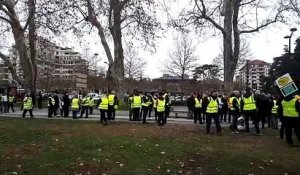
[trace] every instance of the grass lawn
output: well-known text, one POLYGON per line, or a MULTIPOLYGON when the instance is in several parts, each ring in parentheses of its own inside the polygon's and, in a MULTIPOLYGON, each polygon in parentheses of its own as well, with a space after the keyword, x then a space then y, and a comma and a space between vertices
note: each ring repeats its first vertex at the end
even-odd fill
POLYGON ((240 134, 232 135, 226 127, 222 136, 206 135, 203 127, 191 125, 168 125, 161 127, 152 124, 146 125, 138 124, 114 123, 104 127, 98 123, 90 121, 73 121, 28 119, 26 120, 1 117, 0 122, 0 174, 98 174, 196 174, 260 174, 265 175, 282 174, 295 175, 300 174, 300 147, 289 147, 282 141, 276 137, 277 132, 271 129, 263 130, 264 136, 259 136, 240 134))

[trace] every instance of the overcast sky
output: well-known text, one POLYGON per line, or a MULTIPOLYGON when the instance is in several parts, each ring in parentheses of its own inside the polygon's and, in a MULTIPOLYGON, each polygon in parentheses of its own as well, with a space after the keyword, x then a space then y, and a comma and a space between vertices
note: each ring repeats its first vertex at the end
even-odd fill
MULTIPOLYGON (((280 56, 283 52, 283 47, 285 44, 288 45, 288 40, 283 37, 290 34, 290 28, 295 27, 299 28, 299 31, 295 32, 292 41, 292 51, 294 47, 295 38, 300 37, 300 29, 299 22, 292 26, 282 25, 277 25, 274 27, 272 26, 253 35, 248 35, 247 41, 249 44, 252 57, 247 59, 260 59, 270 63, 272 62, 274 57, 280 56)), ((156 53, 152 54, 146 51, 140 50, 140 56, 144 58, 147 62, 147 66, 145 72, 145 77, 156 78, 162 76, 163 72, 162 73, 163 63, 166 58, 167 60, 168 52, 171 48, 172 50, 173 38, 176 33, 173 29, 168 29, 163 38, 157 40, 156 53)), ((222 36, 218 35, 204 40, 202 36, 194 34, 191 34, 197 44, 197 50, 195 55, 199 58, 198 63, 199 65, 212 63, 212 60, 221 52, 222 40, 222 36)), ((100 44, 100 40, 96 37, 92 37, 88 36, 85 40, 93 44, 88 45, 103 58, 103 62, 107 59, 100 44)), ((173 4, 170 13, 174 16, 180 12, 181 8, 190 4, 186 3, 189 1, 180 1, 176 2, 170 0, 173 4)), ((167 22, 167 18, 166 14, 158 15, 158 19, 164 24, 167 22)), ((74 44, 75 47, 78 44, 74 44)))
MULTIPOLYGON (((299 29, 299 31, 295 32, 292 41, 292 51, 294 47, 295 38, 300 37, 300 27, 298 22, 291 26, 281 25, 271 26, 264 30, 249 36, 247 40, 250 46, 252 57, 247 59, 260 59, 270 63, 272 62, 274 57, 280 56, 283 52, 283 45, 288 45, 288 40, 283 38, 286 35, 290 35, 290 28, 295 27, 299 29)), ((176 33, 173 29, 169 28, 168 30, 162 38, 156 40, 156 52, 152 54, 139 48, 139 55, 146 60, 147 64, 145 72, 145 76, 151 78, 156 78, 162 76, 163 72, 162 71, 164 61, 168 56, 168 52, 173 46, 173 38, 176 33)), ((191 34, 197 44, 197 50, 195 54, 198 58, 198 64, 200 65, 212 63, 212 60, 221 52, 222 40, 222 36, 218 35, 205 39, 201 36, 196 34, 191 34)), ((94 35, 88 35, 81 39, 81 41, 90 47, 92 53, 98 53, 101 60, 102 66, 107 59, 99 38, 94 31, 94 35)), ((81 51, 82 46, 79 45, 78 40, 74 40, 74 36, 70 34, 55 41, 63 47, 74 47, 76 50, 81 51)), ((176 16, 181 11, 182 7, 189 6, 188 1, 182 1, 174 2, 174 0, 168 0, 172 2, 170 14, 176 16)), ((166 14, 161 12, 158 16, 159 21, 166 25, 168 19, 166 14)))

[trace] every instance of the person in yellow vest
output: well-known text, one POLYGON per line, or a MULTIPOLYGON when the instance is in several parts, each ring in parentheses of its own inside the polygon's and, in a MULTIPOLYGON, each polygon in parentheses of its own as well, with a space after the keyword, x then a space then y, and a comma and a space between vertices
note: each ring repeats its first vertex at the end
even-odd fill
POLYGON ((53 97, 53 94, 49 94, 48 101, 48 118, 52 118, 53 112, 54 114, 54 109, 55 101, 53 97))
POLYGON ((199 124, 203 124, 202 118, 201 115, 202 102, 202 98, 200 94, 198 93, 197 93, 195 98, 194 96, 194 102, 195 100, 194 106, 195 104, 194 111, 194 122, 196 125, 198 120, 199 120, 199 124))
POLYGON ((151 93, 147 93, 147 95, 149 99, 148 104, 149 102, 148 113, 148 118, 151 118, 151 115, 154 104, 153 98, 153 94, 151 93))
POLYGON ((115 120, 115 110, 117 109, 115 109, 118 105, 118 99, 116 95, 115 96, 115 91, 113 90, 112 89, 108 97, 109 102, 108 115, 108 120, 115 120))
POLYGON ((273 105, 271 113, 272 113, 272 125, 274 129, 278 129, 278 117, 279 119, 278 114, 278 103, 277 105, 278 98, 276 97, 274 97, 273 101, 273 105))
POLYGON ((14 109, 15 97, 11 94, 13 93, 10 93, 8 99, 8 113, 10 108, 12 109, 12 112, 15 112, 14 109))
POLYGON ((158 117, 157 112, 157 95, 154 95, 153 98, 153 104, 154 116, 156 122, 157 120, 157 115, 158 117))
POLYGON ((79 110, 80 106, 80 100, 78 96, 79 95, 75 95, 72 99, 71 101, 71 105, 72 115, 73 119, 77 119, 77 114, 79 110))
POLYGON ((230 97, 229 101, 230 105, 230 109, 232 118, 232 122, 230 126, 230 128, 232 131, 232 133, 238 133, 237 122, 238 122, 238 118, 240 114, 240 106, 238 98, 239 94, 239 92, 238 91, 234 91, 232 97, 230 97))
POLYGON ((101 97, 100 102, 99 100, 99 105, 98 107, 100 111, 100 123, 104 123, 102 124, 107 125, 107 119, 106 115, 108 111, 109 101, 108 97, 107 96, 105 92, 101 97))
POLYGON ((31 118, 35 117, 33 115, 32 108, 33 110, 33 104, 32 100, 31 93, 27 93, 24 99, 23 100, 23 112, 22 116, 24 119, 28 110, 29 113, 31 118))
POLYGON ((211 122, 213 118, 216 126, 216 130, 217 134, 221 134, 221 129, 218 112, 218 104, 217 93, 216 91, 212 91, 208 97, 203 99, 203 104, 206 108, 206 134, 209 134, 210 132, 211 122))
POLYGON ((292 132, 293 128, 298 141, 300 142, 300 119, 299 115, 300 109, 300 104, 298 100, 291 95, 284 98, 281 103, 278 107, 278 111, 280 112, 283 117, 284 122, 285 126, 285 133, 287 142, 289 145, 293 145, 292 132))
POLYGON ((84 112, 85 114, 85 118, 88 118, 88 113, 90 101, 88 100, 90 99, 88 95, 84 95, 84 97, 81 102, 81 108, 82 106, 81 111, 80 119, 81 117, 82 119, 84 112))
POLYGON ((164 93, 160 93, 158 97, 156 102, 157 112, 158 119, 157 122, 159 126, 166 124, 164 122, 164 118, 166 105, 165 102, 166 104, 164 97, 164 93))
POLYGON ((241 110, 244 115, 245 119, 245 128, 247 133, 250 133, 249 124, 249 119, 251 119, 252 120, 256 130, 256 132, 258 135, 260 134, 259 123, 260 120, 258 116, 257 115, 256 101, 255 100, 254 95, 249 87, 245 89, 247 90, 246 91, 242 98, 241 103, 241 110))
POLYGON ((133 98, 133 94, 130 94, 128 100, 129 115, 129 121, 132 121, 132 108, 133 98))
POLYGON ((135 89, 133 98, 132 103, 132 107, 133 121, 138 121, 140 116, 140 112, 142 104, 142 99, 138 91, 136 90, 135 89))
POLYGON ((89 99, 89 114, 92 115, 93 114, 94 100, 92 96, 90 94, 89 99))
POLYGON ((148 115, 149 101, 149 96, 148 98, 147 93, 146 91, 142 97, 142 112, 143 120, 143 124, 144 124, 148 123, 146 121, 146 119, 148 115))

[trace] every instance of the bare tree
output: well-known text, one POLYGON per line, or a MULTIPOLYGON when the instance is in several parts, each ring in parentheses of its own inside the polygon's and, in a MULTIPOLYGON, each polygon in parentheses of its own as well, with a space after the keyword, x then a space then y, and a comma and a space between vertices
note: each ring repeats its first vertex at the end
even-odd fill
POLYGON ((126 77, 130 79, 134 79, 135 80, 140 79, 143 77, 146 64, 146 60, 145 62, 139 55, 137 50, 133 46, 133 44, 127 44, 127 46, 125 52, 125 77, 126 77))
POLYGON ((181 33, 178 38, 175 38, 174 43, 174 49, 170 50, 168 55, 169 59, 164 63, 165 72, 171 74, 171 75, 180 77, 181 82, 180 85, 181 96, 181 100, 183 100, 184 86, 184 82, 186 79, 186 75, 190 75, 191 74, 193 69, 196 67, 197 57, 195 56, 195 52, 196 48, 192 41, 188 36, 189 35, 185 33, 181 33))
POLYGON ((164 71, 172 75, 177 76, 184 80, 186 75, 191 74, 192 70, 196 67, 197 57, 195 56, 195 52, 196 48, 192 41, 193 40, 189 38, 187 34, 181 33, 181 35, 177 38, 175 38, 174 43, 174 49, 170 50, 168 55, 169 59, 164 63, 164 71))
MULTIPOLYGON (((239 69, 246 64, 246 60, 252 58, 252 55, 250 47, 248 43, 245 39, 242 39, 241 42, 240 50, 239 55, 240 53, 239 58, 235 71, 235 75, 239 73, 239 69)), ((221 77, 224 78, 224 60, 223 51, 218 55, 218 56, 213 59, 212 63, 218 66, 218 69, 219 67, 221 73, 222 73, 221 77)), ((221 49, 223 50, 223 48, 221 49)))
POLYGON ((251 0, 218 0, 214 1, 194 0, 193 3, 192 9, 185 9, 181 14, 183 20, 185 24, 191 24, 195 25, 199 28, 206 27, 204 28, 211 27, 217 29, 222 34, 223 38, 224 73, 224 86, 227 93, 231 92, 233 88, 233 79, 239 58, 240 54, 240 39, 242 34, 249 34, 257 32, 273 24, 284 20, 283 12, 284 12, 288 9, 277 1, 251 0), (266 17, 262 17, 261 12, 267 13, 266 17))
POLYGON ((117 86, 122 90, 122 81, 124 78, 124 49, 123 47, 124 37, 128 37, 130 39, 134 38, 148 46, 153 46, 153 40, 157 35, 156 31, 160 26, 156 19, 156 3, 151 0, 145 0, 143 1, 137 0, 68 0, 64 1, 58 0, 45 0, 50 2, 55 1, 55 4, 51 9, 47 9, 47 11, 55 12, 57 8, 65 10, 62 13, 52 16, 50 21, 57 21, 52 26, 61 26, 73 30, 75 34, 80 35, 84 33, 91 34, 96 31, 106 55, 109 65, 112 79, 117 86))
POLYGON ((22 68, 24 75, 24 81, 17 75, 16 71, 12 62, 8 56, 0 51, 0 56, 4 62, 8 67, 14 79, 22 86, 31 90, 35 90, 36 86, 36 65, 35 58, 36 60, 35 37, 36 33, 35 20, 35 11, 36 7, 35 0, 20 1, 8 0, 0 0, 0 20, 6 23, 5 27, 8 27, 8 31, 7 29, 6 32, 12 32, 13 37, 17 52, 20 59, 20 64, 22 68), (30 47, 27 48, 27 42, 30 47), (28 34, 25 32, 28 31, 28 34), (26 9, 22 10, 19 9, 26 9))

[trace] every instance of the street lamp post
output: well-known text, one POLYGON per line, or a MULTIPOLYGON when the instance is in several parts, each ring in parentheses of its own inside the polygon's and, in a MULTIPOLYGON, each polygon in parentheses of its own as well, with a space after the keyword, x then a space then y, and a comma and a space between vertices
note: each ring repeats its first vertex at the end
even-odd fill
POLYGON ((285 39, 289 39, 289 54, 291 54, 291 39, 293 35, 294 32, 297 31, 297 28, 292 28, 290 29, 291 33, 291 34, 284 37, 285 39))

